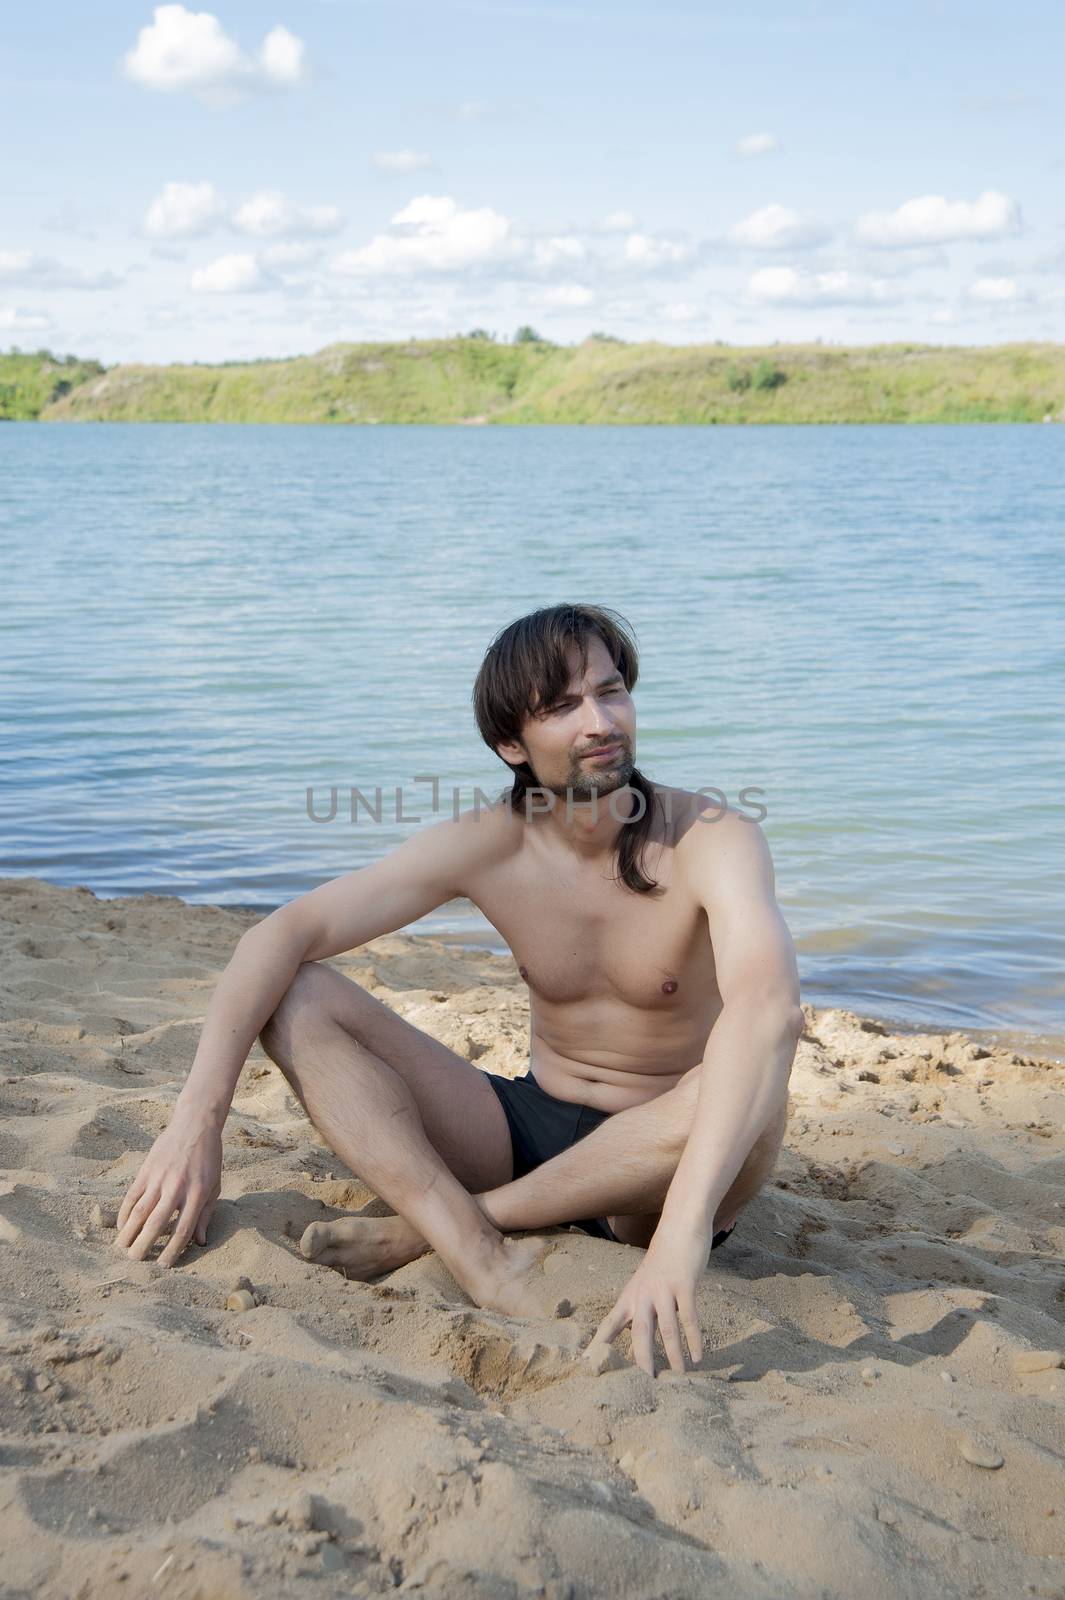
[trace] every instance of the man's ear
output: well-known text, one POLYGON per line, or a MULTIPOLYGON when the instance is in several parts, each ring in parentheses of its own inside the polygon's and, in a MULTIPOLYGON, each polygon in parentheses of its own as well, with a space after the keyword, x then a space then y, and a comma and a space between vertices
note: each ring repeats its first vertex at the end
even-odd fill
POLYGON ((516 741, 506 741, 495 746, 497 752, 503 760, 509 764, 516 765, 522 764, 527 760, 527 756, 521 744, 516 741))

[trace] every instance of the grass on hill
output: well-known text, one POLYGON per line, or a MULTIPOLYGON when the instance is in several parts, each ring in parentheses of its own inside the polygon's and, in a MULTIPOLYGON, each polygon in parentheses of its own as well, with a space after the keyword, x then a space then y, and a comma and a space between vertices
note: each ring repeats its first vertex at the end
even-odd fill
POLYGON ((73 356, 57 357, 46 350, 29 353, 14 349, 8 353, 0 352, 0 420, 33 420, 40 416, 44 409, 93 377, 102 376, 105 369, 98 361, 79 359, 73 356))
POLYGON ((1065 345, 1021 344, 990 347, 942 347, 908 344, 845 348, 817 344, 752 347, 631 344, 597 335, 576 346, 556 346, 533 336, 505 345, 480 335, 428 341, 333 345, 311 356, 218 365, 120 366, 106 371, 96 362, 61 361, 48 353, 0 355, 0 415, 65 420, 309 423, 706 424, 739 423, 1005 422, 1065 421, 1065 345))

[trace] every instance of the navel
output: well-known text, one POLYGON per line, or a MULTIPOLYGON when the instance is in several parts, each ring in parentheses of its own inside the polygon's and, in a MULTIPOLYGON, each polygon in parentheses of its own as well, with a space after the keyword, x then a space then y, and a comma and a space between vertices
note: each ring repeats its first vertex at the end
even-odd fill
POLYGON ((661 988, 662 992, 666 994, 673 994, 678 988, 678 982, 674 979, 669 979, 662 983, 661 988))

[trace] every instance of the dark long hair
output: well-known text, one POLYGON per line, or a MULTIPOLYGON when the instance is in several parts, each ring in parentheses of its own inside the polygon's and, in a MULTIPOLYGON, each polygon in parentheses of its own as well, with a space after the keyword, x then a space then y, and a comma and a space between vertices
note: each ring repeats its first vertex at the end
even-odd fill
MULTIPOLYGON (((589 640, 599 637, 630 692, 638 678, 638 651, 630 625, 616 611, 592 605, 556 604, 525 615, 503 628, 489 647, 476 678, 472 695, 475 718, 482 738, 494 752, 499 742, 520 741, 524 721, 539 706, 548 706, 565 694, 569 683, 566 649, 573 644, 579 649, 582 673, 586 670, 589 640)), ((643 797, 642 816, 621 825, 615 849, 618 879, 634 893, 650 893, 658 888, 657 881, 648 877, 641 868, 643 849, 653 829, 656 805, 661 804, 650 781, 634 767, 627 784, 643 797)), ((522 805, 529 789, 539 787, 535 772, 526 761, 511 767, 514 783, 506 796, 513 811, 522 805)))

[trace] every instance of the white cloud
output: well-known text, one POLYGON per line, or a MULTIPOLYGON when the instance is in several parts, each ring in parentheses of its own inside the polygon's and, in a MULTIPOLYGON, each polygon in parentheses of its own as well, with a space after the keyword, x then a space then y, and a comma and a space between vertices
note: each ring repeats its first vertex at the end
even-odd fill
POLYGON ((149 238, 167 239, 200 237, 207 233, 224 212, 224 202, 212 182, 204 181, 199 183, 168 182, 149 207, 144 222, 144 232, 149 238))
POLYGON ((898 298, 889 285, 879 280, 863 279, 845 270, 805 273, 790 267, 773 267, 760 270, 752 275, 747 284, 747 295, 750 300, 762 303, 803 307, 815 307, 831 305, 855 305, 864 306, 885 304, 898 298))
POLYGON ((223 294, 243 292, 263 287, 263 276, 254 255, 237 253, 221 256, 205 267, 194 271, 190 279, 190 288, 196 292, 223 294))
POLYGON ((588 256, 587 248, 580 239, 570 234, 534 240, 532 251, 532 263, 535 268, 541 270, 550 270, 560 265, 569 265, 577 261, 582 261, 588 256))
POLYGON ((18 307, 0 308, 0 329, 15 332, 34 332, 47 330, 53 326, 52 320, 47 314, 18 307))
POLYGON ((1007 195, 991 190, 983 192, 975 201, 951 201, 941 195, 928 195, 908 201, 892 212, 870 211, 859 217, 856 230, 859 238, 871 245, 883 248, 999 238, 1020 232, 1021 216, 1018 203, 1007 195))
POLYGON ((972 300, 984 303, 1006 303, 1016 301, 1021 297, 1019 288, 1015 280, 1009 277, 981 277, 972 284, 968 290, 968 297, 972 300))
POLYGON ((290 269, 310 265, 319 259, 322 253, 320 247, 311 243, 286 242, 272 245, 266 248, 262 257, 263 264, 269 268, 290 269))
POLYGON ((136 44, 123 58, 125 76, 144 87, 161 92, 191 92, 210 104, 230 104, 255 87, 293 87, 305 79, 304 43, 280 24, 265 37, 255 58, 249 58, 212 13, 191 11, 181 4, 167 4, 154 7, 152 22, 140 30, 136 44))
POLYGON ((264 190, 254 194, 237 209, 232 218, 232 224, 238 231, 254 237, 269 238, 330 235, 339 231, 344 220, 338 208, 330 205, 296 209, 280 191, 264 190))
POLYGON ((644 267, 652 270, 665 266, 675 266, 690 262, 694 252, 689 244, 661 236, 654 236, 644 232, 632 232, 626 239, 624 249, 624 260, 631 265, 644 267))
POLYGON ((585 286, 576 284, 562 284, 545 289, 538 295, 538 303, 547 307, 566 309, 583 308, 593 303, 596 297, 593 291, 585 286))
POLYGON ((332 263, 333 271, 356 276, 452 272, 501 260, 511 251, 509 219, 489 207, 463 210, 452 197, 424 195, 417 197, 392 217, 389 232, 376 235, 366 246, 340 254, 332 263))
POLYGON ((829 229, 810 214, 801 214, 780 204, 770 204, 754 212, 729 230, 729 238, 733 243, 759 250, 772 250, 786 248, 810 248, 825 242, 831 235, 829 229))
POLYGON ((778 151, 780 147, 779 142, 773 134, 768 132, 761 132, 745 136, 738 141, 735 147, 736 153, 742 157, 750 158, 778 151))
POLYGON ((433 160, 428 154, 410 149, 402 149, 394 151, 379 151, 374 154, 373 163, 379 171, 403 174, 432 169, 434 165, 433 160))
POLYGON ((258 52, 258 63, 261 74, 270 83, 278 87, 296 87, 306 79, 305 49, 304 42, 279 23, 266 36, 258 52))
POLYGON ((26 284, 36 289, 49 288, 93 291, 106 290, 119 286, 122 280, 117 274, 107 271, 90 271, 68 267, 51 258, 37 256, 28 250, 0 250, 0 282, 26 284))

